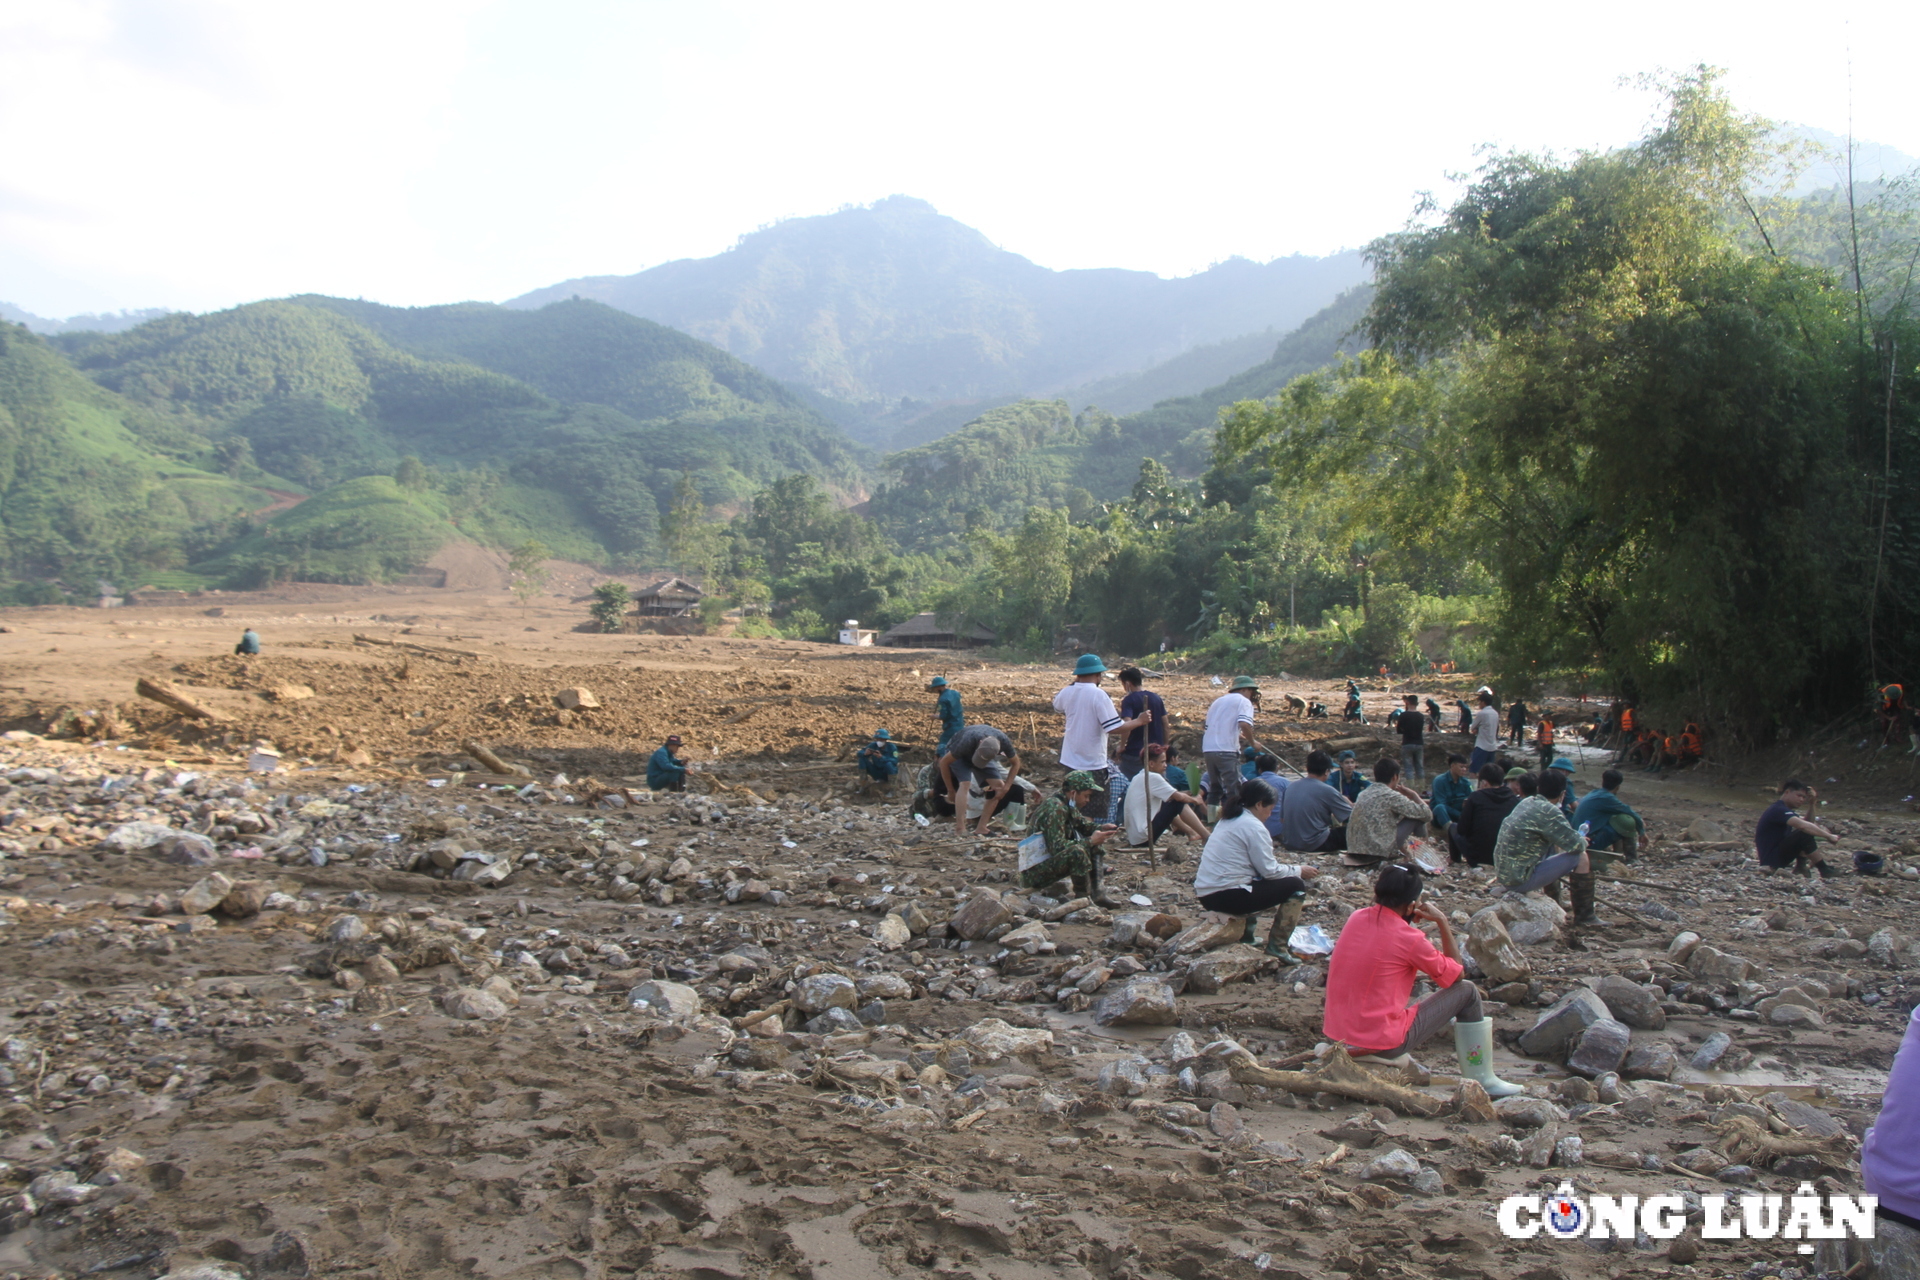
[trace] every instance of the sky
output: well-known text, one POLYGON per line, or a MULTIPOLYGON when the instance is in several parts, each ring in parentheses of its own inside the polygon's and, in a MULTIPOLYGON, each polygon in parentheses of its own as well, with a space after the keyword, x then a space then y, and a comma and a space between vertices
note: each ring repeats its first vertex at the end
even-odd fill
POLYGON ((1125 267, 1183 276, 1226 258, 1331 253, 1405 224, 1423 190, 1444 195, 1488 147, 1563 152, 1629 143, 1651 124, 1659 101, 1635 76, 1712 63, 1744 110, 1836 131, 1920 156, 1920 110, 1905 63, 1920 42, 1920 4, 1864 2, 1831 20, 1810 9, 1680 1, 1498 10, 1427 4, 928 2, 747 3, 674 0, 0 0, 0 298, 43 316, 160 306, 203 311, 268 297, 315 291, 405 305, 508 298, 542 285, 718 253, 760 225, 905 193, 920 198, 1047 268, 1125 267))

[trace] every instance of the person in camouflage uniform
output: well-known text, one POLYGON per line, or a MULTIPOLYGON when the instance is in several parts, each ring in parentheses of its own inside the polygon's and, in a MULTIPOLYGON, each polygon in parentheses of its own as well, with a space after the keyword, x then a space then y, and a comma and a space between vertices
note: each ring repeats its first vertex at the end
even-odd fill
POLYGON ((1076 896, 1090 897, 1096 904, 1107 908, 1119 904, 1103 891, 1100 847, 1119 832, 1113 824, 1096 824, 1081 812, 1082 806, 1104 789, 1089 771, 1073 771, 1066 776, 1061 791, 1038 804, 1029 815, 1029 827, 1044 839, 1048 857, 1019 874, 1020 882, 1027 889, 1038 889, 1063 878, 1070 879, 1076 896))

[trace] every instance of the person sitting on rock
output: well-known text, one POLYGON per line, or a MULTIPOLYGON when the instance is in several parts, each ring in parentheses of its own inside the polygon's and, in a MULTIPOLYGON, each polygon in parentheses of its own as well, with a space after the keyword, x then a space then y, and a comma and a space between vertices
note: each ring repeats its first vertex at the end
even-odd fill
POLYGON ((1064 878, 1071 881, 1076 897, 1089 897, 1097 905, 1110 908, 1120 904, 1105 893, 1102 883, 1101 847, 1119 833, 1114 825, 1097 825, 1080 811, 1103 787, 1089 771, 1077 770, 1068 773, 1059 792, 1044 800, 1029 813, 1029 827, 1044 841, 1046 858, 1018 873, 1022 887, 1037 890, 1064 878))
POLYGON ((1500 827, 1520 797, 1507 785, 1504 767, 1497 763, 1488 763, 1478 771, 1479 787, 1462 804, 1457 816, 1447 829, 1447 838, 1451 859, 1472 866, 1491 866, 1500 827))
POLYGON ((1368 778, 1358 770, 1355 752, 1351 750, 1342 750, 1337 757, 1337 772, 1329 781, 1350 803, 1354 802, 1370 784, 1368 778))
POLYGON ((1344 924, 1327 965, 1323 1034, 1348 1046, 1358 1061, 1406 1066, 1412 1052, 1452 1021, 1460 1074, 1479 1083, 1491 1098, 1523 1094, 1525 1087, 1497 1079, 1492 1070, 1492 1023, 1486 1018, 1477 986, 1465 978, 1449 922, 1443 913, 1420 902, 1424 881, 1419 869, 1397 864, 1384 867, 1374 884, 1375 905, 1353 912, 1344 924), (1424 973, 1438 989, 1415 1004, 1408 1004, 1415 980, 1424 973), (1434 923, 1439 933, 1438 948, 1414 922, 1434 923))
POLYGON ((1418 795, 1399 781, 1400 764, 1392 758, 1384 757, 1376 762, 1373 772, 1375 784, 1359 792, 1347 824, 1348 835, 1347 852, 1342 862, 1351 866, 1377 864, 1402 853, 1408 840, 1426 830, 1431 816, 1430 808, 1418 795))
POLYGON ((1601 786, 1587 794, 1579 803, 1570 821, 1577 827, 1586 827, 1589 849, 1601 851, 1620 851, 1629 862, 1650 845, 1644 820, 1616 794, 1625 779, 1620 770, 1608 768, 1601 774, 1601 786))
POLYGON ((236 655, 251 656, 258 656, 261 651, 261 637, 251 628, 247 628, 233 650, 236 655))
POLYGON ((1466 758, 1458 753, 1449 753, 1447 760, 1447 770, 1435 778, 1430 789, 1431 799, 1430 809, 1434 826, 1444 832, 1449 825, 1460 817, 1465 800, 1473 793, 1474 781, 1469 772, 1466 758))
MULTIPOLYGON (((1150 832, 1155 841, 1173 829, 1193 840, 1205 842, 1209 833, 1201 818, 1205 811, 1205 801, 1175 786, 1167 779, 1166 746, 1150 742, 1145 749, 1143 770, 1132 781, 1123 799, 1123 818, 1128 844, 1136 847, 1148 845, 1150 832)), ((1180 861, 1180 856, 1169 853, 1168 861, 1180 861)))
POLYGON ((680 735, 675 734, 668 737, 665 742, 649 759, 647 770, 647 780, 649 788, 654 791, 664 791, 685 792, 688 764, 676 755, 676 750, 684 744, 680 735))
POLYGON ((1262 780, 1244 780, 1223 798, 1219 820, 1201 853, 1193 890, 1201 906, 1210 911, 1246 918, 1244 942, 1255 938, 1254 916, 1270 907, 1278 907, 1265 946, 1269 954, 1287 957, 1284 947, 1304 908, 1307 884, 1320 874, 1314 867, 1278 863, 1273 854, 1274 841, 1265 824, 1278 800, 1272 788, 1262 780))
POLYGON ((1550 770, 1537 781, 1537 793, 1520 799, 1502 822, 1494 853, 1495 877, 1512 892, 1525 893, 1553 885, 1562 877, 1567 878, 1575 924, 1601 926, 1595 907, 1595 888, 1586 841, 1572 826, 1558 806, 1565 789, 1565 778, 1550 770))
POLYGON ((856 764, 869 779, 884 786, 890 787, 899 770, 898 747, 892 742, 889 730, 883 727, 876 731, 872 739, 856 753, 856 764))

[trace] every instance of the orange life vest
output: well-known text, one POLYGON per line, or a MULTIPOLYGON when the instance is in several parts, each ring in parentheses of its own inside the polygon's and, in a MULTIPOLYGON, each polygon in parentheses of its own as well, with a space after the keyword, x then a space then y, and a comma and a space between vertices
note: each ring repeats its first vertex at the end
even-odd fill
POLYGON ((1623 731, 1633 731, 1637 725, 1633 708, 1629 706, 1622 709, 1619 719, 1620 726, 1623 731))
POLYGON ((1537 738, 1538 744, 1544 746, 1552 746, 1554 742, 1554 725, 1552 721, 1547 719, 1542 719, 1539 723, 1537 738))

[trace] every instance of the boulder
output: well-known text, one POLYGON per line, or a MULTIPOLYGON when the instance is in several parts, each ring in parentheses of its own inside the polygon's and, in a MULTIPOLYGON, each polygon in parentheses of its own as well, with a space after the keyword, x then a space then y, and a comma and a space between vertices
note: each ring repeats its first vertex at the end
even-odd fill
POLYGON ((1011 925, 1014 915, 996 894, 987 889, 977 889, 956 911, 949 923, 950 929, 960 938, 970 941, 982 939, 999 925, 1011 925))
POLYGON ((895 973, 883 973, 862 974, 856 982, 857 995, 861 1000, 872 999, 899 1000, 910 999, 914 993, 910 981, 895 973))
POLYGON ((1136 1096, 1146 1091, 1149 1078, 1149 1064, 1144 1057, 1126 1057, 1109 1062, 1100 1069, 1095 1083, 1101 1092, 1121 1096, 1136 1096))
POLYGON ((457 988, 444 999, 443 1008, 448 1017, 466 1020, 496 1020, 509 1016, 509 1010, 505 1003, 491 994, 473 988, 457 988))
POLYGON ((1516 944, 1522 946, 1532 946, 1548 940, 1556 935, 1557 931, 1556 927, 1544 921, 1534 920, 1521 920, 1508 925, 1509 935, 1516 944))
POLYGON ((560 690, 554 697, 554 701, 562 709, 572 711, 601 708, 600 703, 590 689, 583 686, 575 686, 560 690))
POLYGON ((1015 1028, 999 1018, 987 1018, 968 1027, 960 1037, 968 1046, 976 1060, 992 1062, 1011 1057, 1021 1057, 1050 1053, 1054 1042, 1052 1032, 1045 1029, 1015 1028))
POLYGON ((1735 985, 1748 979, 1754 973, 1754 966, 1743 958, 1707 945, 1701 945, 1693 951, 1686 965, 1698 981, 1724 987, 1735 985))
POLYGON ((1693 1069, 1702 1071, 1714 1069, 1722 1057, 1726 1054, 1732 1043, 1731 1036, 1724 1032, 1713 1032, 1690 1059, 1690 1065, 1693 1069))
POLYGON ((1385 1180, 1410 1181, 1422 1171, 1417 1158, 1400 1148, 1393 1148, 1374 1157, 1368 1161, 1361 1174, 1362 1178, 1370 1181, 1385 1180))
POLYGON ((1554 1054, 1587 1027, 1610 1016, 1606 1006, 1596 993, 1585 988, 1577 988, 1558 999, 1537 1017, 1535 1024, 1520 1036, 1518 1044, 1521 1051, 1532 1056, 1548 1056, 1554 1054))
POLYGON ((1811 1029, 1823 1029, 1826 1025, 1823 1018, 1816 1010, 1799 1005, 1787 1004, 1773 1008, 1767 1019, 1772 1025, 1805 1027, 1811 1029))
POLYGON ((1645 1030, 1662 1030, 1666 1024, 1666 1016, 1660 1005, 1659 998, 1646 988, 1616 974, 1608 974, 1599 980, 1594 989, 1606 1006, 1611 1016, 1630 1027, 1645 1030))
POLYGON ((1791 986, 1776 994, 1760 1001, 1755 1007, 1756 1013, 1764 1020, 1769 1019, 1777 1008, 1788 1005, 1797 1005, 1814 1010, 1818 1010, 1818 1000, 1804 989, 1798 986, 1791 986))
POLYGON ((906 921, 897 915, 887 915, 877 922, 872 933, 873 939, 883 950, 896 951, 901 949, 911 942, 913 935, 906 921))
POLYGON ((1667 950, 1667 958, 1674 964, 1686 965, 1692 954, 1703 943, 1700 935, 1691 931, 1682 931, 1670 943, 1667 950))
POLYGON ((1620 1070, 1627 1079, 1647 1079, 1668 1080, 1679 1064, 1678 1055, 1673 1045, 1664 1038, 1636 1043, 1632 1045, 1620 1070))
POLYGON ((1491 1123, 1497 1119, 1493 1103, 1483 1086, 1471 1078, 1461 1077, 1452 1100, 1453 1111, 1461 1121, 1468 1123, 1491 1123))
POLYGON ((1183 923, 1178 917, 1154 911, 1121 912, 1114 916, 1110 933, 1105 944, 1112 948, 1129 948, 1144 945, 1152 941, 1172 937, 1182 929, 1183 923))
POLYGON ((1728 838, 1724 828, 1716 821, 1702 817, 1695 820, 1686 828, 1683 834, 1684 839, 1691 842, 1704 842, 1711 843, 1724 841, 1728 838))
POLYGON ((218 909, 224 914, 237 918, 247 918, 259 914, 273 889, 269 882, 257 880, 242 880, 234 883, 231 889, 218 905, 218 909))
POLYGON ((1500 1121, 1510 1126, 1535 1128, 1546 1127, 1567 1119, 1567 1113, 1548 1100, 1524 1095, 1515 1095, 1494 1101, 1492 1110, 1500 1121))
POLYGON ((1488 908, 1476 914, 1469 923, 1466 950, 1492 984, 1500 985, 1524 981, 1531 975, 1530 963, 1520 951, 1497 913, 1497 908, 1488 908))
POLYGON ((1631 1031, 1626 1025, 1608 1017, 1597 1020, 1585 1028, 1567 1062, 1568 1069, 1592 1078, 1601 1074, 1620 1070, 1630 1047, 1631 1031))
POLYGON ((156 846, 162 859, 175 865, 190 866, 209 866, 217 860, 218 854, 213 842, 207 836, 187 831, 180 831, 171 833, 156 846))
POLYGON ((1093 1006, 1094 1019, 1101 1026, 1128 1025, 1170 1025, 1178 1020, 1175 993, 1169 984, 1155 977, 1141 976, 1130 980, 1121 987, 1100 997, 1093 1006))
MULTIPOLYGON (((671 981, 646 981, 632 988, 628 996, 629 1007, 637 1011, 646 1012, 675 1021, 692 1018, 700 1012, 701 1002, 697 991, 689 986, 671 981)), ((851 982, 847 982, 849 994, 852 988, 851 982)))
POLYGON ((233 881, 224 874, 215 872, 198 881, 181 895, 179 905, 182 913, 189 916, 206 914, 225 899, 234 887, 233 881))
POLYGON ((1237 943, 1197 957, 1186 966, 1188 990, 1201 994, 1216 993, 1229 984, 1244 980, 1266 969, 1277 967, 1278 961, 1260 948, 1237 943))
POLYGON ((796 984, 792 999, 795 1008, 807 1015, 819 1014, 830 1008, 853 1008, 857 1002, 857 988, 853 980, 838 974, 824 973, 802 979, 796 984))
POLYGON ((1542 923, 1556 929, 1565 924, 1568 918, 1566 911, 1556 900, 1536 892, 1527 894, 1508 894, 1499 899, 1491 909, 1507 925, 1530 921, 1542 923))
POLYGON ((1163 950, 1172 955, 1189 955, 1238 942, 1244 936, 1246 925, 1245 918, 1209 912, 1202 916, 1197 922, 1175 935, 1163 944, 1163 950))
POLYGON ((1028 950, 1030 954, 1035 953, 1047 944, 1051 943, 1052 939, 1045 924, 1038 920, 1033 920, 1007 932, 998 939, 998 944, 1011 950, 1028 950))

